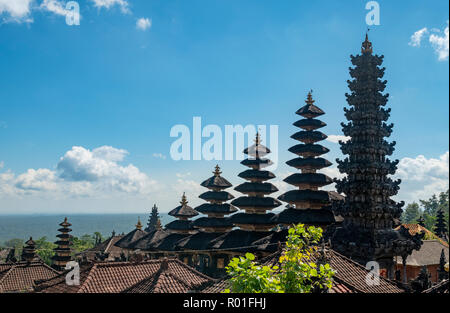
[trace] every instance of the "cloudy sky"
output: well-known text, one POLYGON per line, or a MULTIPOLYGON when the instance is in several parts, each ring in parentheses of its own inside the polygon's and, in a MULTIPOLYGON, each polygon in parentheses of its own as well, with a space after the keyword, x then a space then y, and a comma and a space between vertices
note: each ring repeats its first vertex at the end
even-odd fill
MULTIPOLYGON (((171 127, 181 123, 192 129, 193 116, 201 117, 203 125, 214 124, 223 130, 226 125, 278 125, 278 161, 275 183, 283 192, 291 187, 280 181, 293 171, 283 163, 294 156, 286 150, 295 143, 289 137, 294 131, 295 111, 302 105, 307 92, 312 88, 317 103, 327 114, 321 119, 329 125, 322 130, 330 137, 324 144, 332 150, 326 157, 335 164, 335 159, 342 157, 337 142, 342 136, 340 124, 343 120, 350 54, 358 54, 366 29, 366 1, 294 1, 244 0, 240 1, 208 0, 79 0, 80 25, 67 25, 66 18, 72 7, 62 0, 0 0, 0 214, 21 213, 51 213, 148 212, 155 202, 163 213, 177 206, 182 193, 186 192, 191 204, 199 204, 200 182, 209 177, 216 162, 223 168, 223 175, 235 185, 242 181, 236 175, 244 169, 237 161, 173 161, 169 150, 175 139, 170 137, 171 127)), ((380 1, 380 26, 371 26, 370 35, 376 53, 385 55, 386 74, 394 132, 390 139, 398 142, 393 157, 400 160, 397 176, 403 180, 397 199, 410 202, 447 190, 449 176, 449 88, 449 31, 448 2, 443 0, 430 2, 414 0, 408 2, 380 1)), ((335 177, 340 175, 333 164, 325 173, 335 177)))

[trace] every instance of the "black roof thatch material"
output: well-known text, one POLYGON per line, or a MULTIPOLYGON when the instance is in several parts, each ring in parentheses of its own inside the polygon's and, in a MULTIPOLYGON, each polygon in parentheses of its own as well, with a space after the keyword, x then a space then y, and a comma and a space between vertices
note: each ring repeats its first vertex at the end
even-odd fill
POLYGON ((234 196, 229 193, 225 191, 207 191, 207 192, 200 194, 199 197, 200 198, 207 201, 209 200, 226 201, 233 199, 234 199, 234 196))
POLYGON ((258 179, 262 181, 267 180, 269 180, 275 178, 275 176, 272 172, 264 170, 259 170, 249 169, 239 174, 238 176, 244 179, 248 179, 246 180, 253 179, 258 179))
POLYGON ((251 156, 255 156, 257 155, 261 157, 271 153, 270 149, 263 145, 259 144, 253 144, 253 145, 249 147, 244 149, 243 153, 251 156))
POLYGON ((127 234, 115 243, 115 246, 122 248, 128 248, 132 242, 133 242, 145 236, 148 233, 145 231, 137 228, 127 234))
POLYGON ((225 189, 231 187, 232 185, 231 183, 224 178, 223 177, 214 175, 203 182, 202 181, 201 186, 212 189, 213 188, 221 189, 225 189))
POLYGON ((173 233, 166 236, 161 240, 157 243, 155 244, 154 249, 154 250, 161 251, 177 251, 179 250, 177 245, 179 241, 191 235, 187 234, 173 233))
POLYGON ((322 110, 313 104, 307 104, 296 111, 296 114, 303 116, 307 118, 312 118, 317 117, 321 115, 326 114, 322 110))
POLYGON ((296 140, 301 141, 315 142, 323 140, 327 138, 327 135, 319 131, 299 131, 292 135, 291 138, 296 140))
POLYGON ((249 167, 257 166, 258 168, 262 168, 267 167, 273 164, 273 163, 271 160, 262 158, 257 158, 255 159, 246 159, 240 162, 243 165, 249 167))
POLYGON ((318 173, 296 173, 291 175, 284 179, 285 182, 292 185, 304 184, 307 183, 312 186, 316 186, 319 187, 327 185, 332 183, 333 182, 331 178, 324 174, 318 173))
POLYGON ((129 249, 138 249, 150 251, 148 250, 154 250, 155 245, 170 234, 168 231, 162 229, 158 229, 150 232, 146 235, 130 244, 129 249))
POLYGON ((254 183, 250 182, 246 182, 234 188, 235 190, 240 192, 243 193, 256 192, 268 194, 278 191, 278 187, 277 189, 273 184, 269 183, 259 183, 261 182, 254 183))
POLYGON ((204 227, 231 227, 234 225, 230 222, 229 218, 224 218, 206 217, 202 217, 193 221, 193 226, 201 228, 204 227))
POLYGON ((236 199, 230 203, 238 207, 258 207, 271 209, 280 206, 282 203, 274 198, 268 197, 243 196, 236 199))
POLYGON ((288 149, 291 152, 298 155, 309 154, 316 156, 317 156, 328 153, 330 150, 327 148, 321 145, 317 144, 298 144, 288 149))
POLYGON ((327 191, 317 190, 312 190, 306 189, 304 190, 293 190, 289 191, 278 197, 279 200, 286 202, 291 202, 308 201, 318 203, 328 204, 331 199, 329 194, 327 191))
POLYGON ((194 229, 193 225, 193 221, 187 220, 175 220, 165 225, 166 229, 173 230, 192 230, 194 229))
POLYGON ((228 203, 219 204, 209 203, 205 203, 195 208, 195 210, 199 212, 204 214, 211 213, 217 213, 230 214, 235 212, 239 209, 236 208, 232 205, 228 203))
POLYGON ((308 168, 319 169, 327 167, 332 165, 332 163, 325 159, 320 157, 316 158, 309 157, 305 158, 298 157, 293 159, 286 162, 287 165, 297 168, 308 168))
POLYGON ((203 250, 210 249, 211 245, 211 241, 224 234, 222 233, 213 233, 199 232, 199 233, 192 235, 188 237, 184 238, 177 243, 177 248, 181 250, 203 250))
POLYGON ((281 212, 274 217, 274 222, 282 224, 300 224, 327 225, 333 223, 336 221, 335 217, 333 213, 330 209, 323 208, 319 209, 298 209, 290 208, 281 212))
POLYGON ((169 212, 168 214, 175 217, 193 217, 198 215, 198 212, 197 212, 191 207, 186 204, 182 204, 169 212))
POLYGON ((242 224, 263 225, 276 225, 276 222, 272 221, 275 216, 275 213, 255 214, 256 213, 251 214, 247 213, 237 213, 229 217, 230 221, 235 224, 242 224))
POLYGON ((279 248, 279 243, 282 244, 286 242, 286 239, 288 235, 288 230, 289 229, 285 228, 279 231, 273 232, 271 234, 256 241, 253 244, 258 246, 258 250, 260 250, 268 252, 276 252, 279 248))
POLYGON ((324 127, 328 124, 316 119, 303 119, 293 123, 294 126, 308 130, 313 130, 324 127))
POLYGON ((246 231, 237 229, 226 233, 216 238, 211 241, 211 249, 229 249, 233 251, 240 252, 250 252, 258 250, 256 247, 248 247, 253 245, 253 243, 258 240, 269 235, 271 232, 266 232, 246 231), (236 248, 242 248, 240 249, 234 249, 236 248))

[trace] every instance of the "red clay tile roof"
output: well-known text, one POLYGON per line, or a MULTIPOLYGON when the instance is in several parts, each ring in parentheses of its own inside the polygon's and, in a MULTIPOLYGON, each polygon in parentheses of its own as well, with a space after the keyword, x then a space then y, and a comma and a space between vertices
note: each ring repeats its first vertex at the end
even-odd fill
POLYGON ((80 286, 66 286, 64 273, 57 278, 46 281, 36 284, 35 289, 37 292, 50 293, 118 293, 126 291, 130 289, 135 292, 170 292, 187 292, 189 288, 198 286, 212 279, 207 276, 202 274, 178 260, 170 258, 167 262, 168 269, 160 271, 163 260, 149 260, 138 263, 128 262, 109 262, 93 263, 87 266, 82 267, 80 271, 80 286), (171 290, 171 283, 175 283, 171 290))
POLYGON ((409 233, 414 236, 414 235, 423 231, 425 234, 424 240, 430 240, 434 239, 439 240, 441 244, 442 244, 448 248, 449 244, 444 240, 440 238, 431 231, 424 227, 418 224, 403 224, 394 229, 398 230, 403 226, 408 229, 409 233))
MULTIPOLYGON (((366 277, 369 272, 365 267, 342 255, 330 249, 329 252, 329 264, 335 272, 333 287, 329 292, 334 293, 341 293, 345 292, 358 293, 402 293, 405 291, 400 288, 393 282, 380 276, 380 281, 379 285, 370 286, 366 284, 366 277)), ((225 279, 218 281, 202 290, 203 293, 218 293, 228 288, 228 281, 225 279)), ((277 252, 261 260, 261 263, 265 265, 274 265, 278 263, 280 252, 277 252)), ((314 257, 312 261, 316 261, 314 257)))
POLYGON ((30 263, 22 262, 11 264, 0 264, 0 293, 7 292, 28 292, 33 290, 33 284, 35 280, 49 279, 58 275, 60 273, 40 261, 30 263))

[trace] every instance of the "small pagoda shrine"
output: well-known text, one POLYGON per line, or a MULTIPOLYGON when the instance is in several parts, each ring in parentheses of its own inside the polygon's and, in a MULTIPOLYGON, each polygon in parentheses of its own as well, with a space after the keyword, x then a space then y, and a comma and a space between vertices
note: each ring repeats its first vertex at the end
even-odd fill
POLYGON ((448 241, 448 228, 446 224, 444 213, 445 212, 441 209, 440 208, 437 212, 437 216, 434 230, 435 234, 440 238, 445 240, 448 241))
POLYGON ((25 246, 23 247, 22 254, 22 260, 29 263, 33 261, 33 260, 36 256, 35 246, 36 246, 35 242, 33 240, 31 236, 29 240, 25 242, 25 246))
POLYGON ((190 218, 197 216, 199 213, 191 207, 187 205, 188 203, 185 193, 184 192, 180 203, 181 205, 170 211, 168 214, 173 217, 178 218, 177 219, 167 224, 165 228, 170 231, 174 233, 185 234, 191 234, 195 232, 195 227, 194 229, 193 223, 190 218))
POLYGON ((210 190, 202 194, 198 197, 208 202, 195 208, 196 211, 207 215, 207 217, 202 217, 195 220, 193 226, 199 228, 202 232, 211 233, 222 233, 232 229, 233 225, 225 216, 237 211, 237 209, 232 205, 228 203, 223 203, 234 198, 235 197, 225 190, 233 185, 221 176, 220 166, 216 165, 214 175, 200 184, 202 186, 210 190))
POLYGON ((140 217, 138 217, 138 219, 137 223, 132 231, 127 234, 122 236, 122 238, 117 241, 114 245, 121 248, 125 250, 127 257, 131 251, 130 246, 130 244, 142 238, 147 235, 147 232, 143 230, 143 226, 141 222, 140 217))
POLYGON ((271 160, 263 157, 271 152, 268 148, 261 144, 261 139, 258 131, 254 144, 244 150, 244 154, 249 155, 249 157, 240 163, 251 168, 239 174, 238 176, 248 181, 236 187, 235 190, 246 195, 242 196, 232 201, 231 204, 246 212, 233 214, 229 219, 242 230, 249 231, 253 231, 266 232, 273 228, 276 224, 273 220, 275 213, 266 213, 281 205, 281 202, 271 197, 265 197, 279 190, 273 184, 266 182, 276 176, 269 171, 262 169, 273 164, 271 160))
POLYGON ((276 220, 279 224, 283 224, 287 226, 300 223, 304 224, 324 227, 336 222, 334 215, 331 209, 331 202, 334 198, 332 194, 326 191, 319 190, 319 188, 328 185, 332 183, 332 179, 326 175, 321 173, 317 173, 317 171, 331 165, 329 161, 319 156, 329 152, 329 149, 317 143, 327 138, 327 136, 316 129, 323 128, 327 124, 316 118, 324 114, 322 110, 314 104, 311 90, 307 97, 306 104, 295 113, 305 118, 296 121, 293 125, 302 129, 290 137, 301 142, 288 150, 298 156, 298 157, 286 162, 290 166, 295 168, 301 170, 301 173, 295 173, 284 179, 285 182, 298 188, 299 189, 289 191, 278 197, 278 199, 288 203, 289 207, 277 215, 276 220))
POLYGON ((65 266, 71 259, 71 249, 70 247, 72 244, 70 240, 73 237, 69 233, 73 230, 69 228, 71 225, 65 217, 63 222, 58 225, 62 227, 57 230, 61 233, 56 236, 59 239, 54 243, 58 246, 54 250, 56 254, 52 257, 53 263, 52 265, 56 270, 61 271, 65 270, 65 266))
POLYGON ((397 231, 393 228, 398 225, 404 202, 398 203, 390 198, 398 193, 400 180, 394 181, 387 176, 395 174, 398 162, 389 160, 386 156, 392 155, 394 150, 395 142, 389 143, 384 139, 392 133, 393 124, 386 124, 390 114, 390 109, 383 108, 387 103, 389 94, 382 94, 386 86, 386 81, 381 80, 384 75, 385 69, 380 67, 383 61, 384 56, 372 55, 373 47, 367 35, 361 49, 361 55, 351 56, 351 62, 356 67, 350 68, 350 74, 353 80, 347 82, 352 94, 346 94, 348 104, 353 108, 344 108, 345 115, 349 123, 342 123, 343 133, 351 139, 346 142, 339 141, 343 155, 349 155, 343 160, 337 160, 339 172, 344 173, 348 176, 336 182, 337 192, 346 194, 345 201, 340 205, 335 207, 336 212, 345 218, 342 227, 337 228, 332 238, 332 248, 364 265, 370 261, 376 261, 380 264, 380 268, 386 270, 389 278, 394 278, 394 256, 401 256, 405 258, 414 249, 418 250, 421 245, 421 235, 411 236, 407 229, 402 227, 397 231))

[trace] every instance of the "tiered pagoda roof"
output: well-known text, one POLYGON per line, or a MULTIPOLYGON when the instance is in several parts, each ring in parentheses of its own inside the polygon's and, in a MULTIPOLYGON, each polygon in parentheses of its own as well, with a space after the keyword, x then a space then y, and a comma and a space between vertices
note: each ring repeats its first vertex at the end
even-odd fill
POLYGON ((135 224, 135 229, 120 238, 114 245, 121 248, 128 249, 132 243, 147 235, 147 231, 142 230, 143 225, 138 217, 138 221, 136 225, 135 224))
POLYGON ((35 250, 35 245, 36 245, 32 238, 31 236, 30 238, 26 243, 25 241, 26 247, 25 245, 22 251, 22 260, 27 262, 31 262, 36 257, 35 250))
POLYGON ((326 113, 314 104, 311 91, 307 97, 306 104, 295 113, 303 117, 303 119, 296 121, 293 125, 302 129, 290 137, 302 143, 290 147, 289 151, 299 156, 285 163, 297 169, 301 170, 301 173, 294 173, 283 180, 299 189, 289 191, 278 197, 278 199, 286 202, 292 206, 276 216, 276 221, 281 224, 289 225, 299 223, 320 226, 325 226, 333 223, 336 221, 330 207, 333 196, 329 192, 319 190, 319 188, 330 184, 333 182, 330 177, 317 171, 331 165, 329 161, 319 156, 328 153, 329 149, 317 143, 327 138, 325 134, 317 130, 327 124, 316 118, 326 113))
POLYGON ((406 229, 402 227, 397 231, 393 229, 402 212, 403 202, 397 203, 391 199, 399 190, 400 180, 393 181, 388 175, 394 175, 397 168, 398 160, 392 161, 386 158, 394 152, 395 142, 389 143, 383 138, 390 136, 394 124, 386 124, 389 117, 390 109, 383 108, 387 103, 389 94, 382 94, 386 86, 386 81, 382 81, 384 74, 385 68, 381 68, 384 56, 373 55, 372 43, 368 39, 367 33, 361 49, 361 55, 351 56, 351 62, 355 67, 350 69, 350 74, 353 80, 347 82, 352 94, 346 94, 347 101, 351 108, 344 108, 345 115, 349 123, 342 123, 343 134, 351 138, 348 142, 340 142, 342 153, 349 156, 342 160, 337 160, 339 170, 348 176, 335 182, 337 191, 346 195, 345 202, 341 205, 336 207, 336 212, 344 218, 344 225, 337 229, 332 240, 333 247, 341 253, 354 259, 363 264, 369 261, 379 261, 380 267, 388 269, 390 277, 393 277, 393 255, 405 257, 411 253, 413 249, 419 249, 421 244, 420 235, 411 236, 406 229))
POLYGON ((172 232, 182 234, 190 234, 196 231, 195 230, 193 223, 190 218, 197 216, 199 213, 191 207, 187 205, 188 203, 185 193, 183 193, 182 199, 180 203, 181 205, 170 211, 168 214, 172 216, 178 218, 171 222, 166 225, 166 229, 172 232))
POLYGON ((225 216, 235 212, 238 210, 232 205, 225 202, 234 198, 235 197, 225 190, 233 185, 227 180, 221 176, 222 173, 219 166, 217 165, 213 173, 214 175, 201 183, 201 186, 210 189, 198 197, 208 202, 195 208, 196 211, 204 214, 208 216, 196 219, 193 223, 194 227, 198 228, 203 232, 216 233, 221 232, 225 232, 232 229, 233 225, 225 216))
POLYGON ((66 216, 64 221, 59 224, 62 228, 57 230, 61 233, 55 237, 60 238, 54 243, 58 246, 54 250, 56 254, 52 257, 53 263, 53 267, 57 270, 64 270, 66 265, 71 259, 71 251, 70 246, 72 245, 71 241, 72 235, 68 234, 73 230, 69 228, 72 225, 68 221, 66 216))
POLYGON ((273 164, 270 160, 264 157, 271 152, 268 148, 261 144, 260 133, 256 134, 255 144, 245 149, 244 154, 250 156, 240 163, 251 168, 239 174, 239 177, 243 178, 248 181, 241 184, 234 189, 246 195, 242 196, 232 201, 231 204, 246 212, 240 213, 236 213, 230 217, 231 222, 237 226, 242 230, 263 232, 268 231, 277 224, 273 221, 274 213, 266 213, 282 204, 272 197, 267 196, 279 190, 275 186, 267 181, 275 177, 273 173, 262 169, 273 164))

